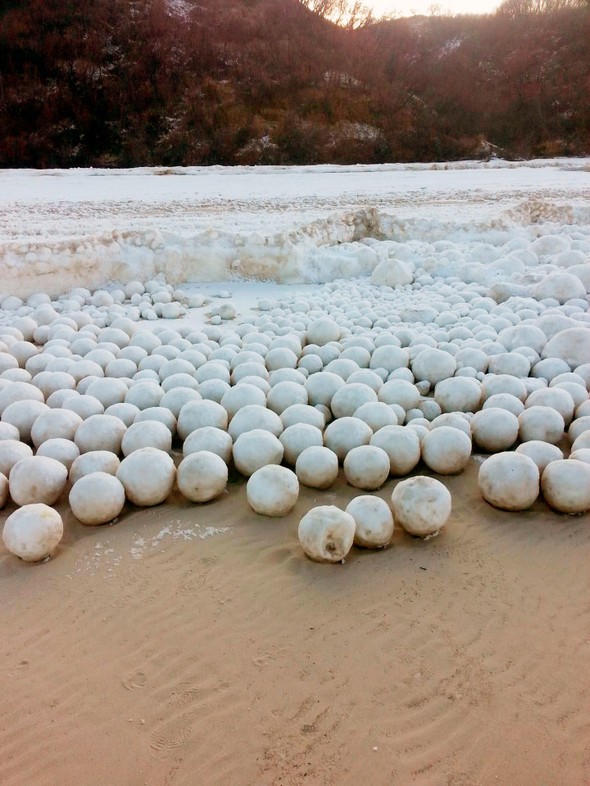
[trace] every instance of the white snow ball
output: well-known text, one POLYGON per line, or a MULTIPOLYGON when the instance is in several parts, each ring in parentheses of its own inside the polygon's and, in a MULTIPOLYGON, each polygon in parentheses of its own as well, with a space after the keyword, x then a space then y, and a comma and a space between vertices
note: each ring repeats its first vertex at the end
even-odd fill
POLYGON ((337 390, 332 398, 330 406, 335 418, 352 417, 353 413, 363 404, 371 402, 377 402, 377 395, 373 389, 367 385, 359 383, 347 383, 337 390))
POLYGON ((176 475, 176 470, 174 462, 168 453, 152 447, 145 447, 132 453, 122 461, 117 471, 116 476, 124 486, 127 498, 134 504, 138 506, 151 506, 160 504, 168 497, 173 487, 176 475))
POLYGON ((371 437, 370 444, 379 447, 387 453, 390 463, 390 474, 394 476, 403 476, 412 471, 419 462, 421 453, 419 435, 413 430, 399 425, 397 426, 385 426, 371 437))
POLYGON ((348 483, 353 487, 365 490, 375 490, 381 487, 388 478, 390 470, 390 462, 388 454, 381 448, 373 445, 362 445, 349 451, 346 456, 343 463, 344 474, 348 483))
POLYGON ((53 438, 44 442, 37 450, 36 455, 49 457, 60 461, 68 471, 75 460, 81 454, 75 442, 61 438, 53 438))
POLYGON ((39 388, 45 398, 46 399, 57 391, 65 389, 72 390, 76 389, 76 380, 72 375, 64 371, 42 371, 33 378, 32 384, 39 388))
POLYGON ((391 258, 379 263, 374 269, 371 276, 371 282, 376 286, 386 286, 394 288, 411 284, 414 280, 414 266, 409 262, 405 262, 399 259, 391 258))
POLYGON ((317 427, 304 423, 297 423, 286 428, 279 437, 280 441, 284 448, 284 458, 287 463, 291 465, 295 465, 298 457, 302 451, 311 446, 323 446, 323 438, 322 431, 317 427))
POLYGON ((73 485, 81 478, 92 473, 100 472, 115 475, 120 465, 120 461, 117 455, 108 451, 99 450, 81 454, 73 463, 70 469, 69 476, 70 483, 73 485))
POLYGON ((376 549, 385 547, 390 543, 394 529, 394 522, 392 513, 387 503, 382 499, 374 495, 361 495, 352 500, 347 507, 346 512, 353 516, 356 526, 354 541, 355 545, 363 547, 376 549))
POLYGON ((47 559, 54 553, 63 535, 63 524, 60 514, 52 508, 42 503, 24 505, 13 513, 5 521, 3 532, 3 540, 7 550, 26 562, 35 562, 47 559))
POLYGON ((257 514, 274 517, 286 516, 296 505, 299 494, 299 484, 296 474, 287 468, 275 465, 268 465, 262 467, 252 474, 247 483, 246 488, 247 499, 250 505, 257 514))
POLYGON ((86 389, 85 393, 92 396, 100 401, 104 405, 105 409, 114 404, 124 402, 128 391, 127 385, 122 379, 100 378, 93 381, 86 389))
POLYGON ((559 512, 575 515, 584 513, 590 509, 590 463, 569 458, 568 460, 554 461, 548 464, 544 470, 541 480, 541 488, 544 498, 551 507, 559 512))
POLYGON ((284 453, 284 447, 280 440, 273 434, 268 431, 257 429, 253 429, 240 434, 233 445, 232 454, 236 468, 244 477, 249 477, 263 466, 281 463, 284 453))
POLYGON ((492 395, 484 401, 482 409, 497 408, 505 410, 517 416, 526 408, 522 400, 511 394, 505 393, 499 393, 492 395))
POLYGON ((416 408, 421 400, 421 395, 417 387, 407 380, 393 378, 384 383, 380 388, 377 395, 379 401, 388 405, 398 405, 405 411, 416 408))
POLYGON ((109 406, 104 412, 105 415, 116 417, 123 422, 125 426, 129 426, 134 422, 140 411, 139 408, 134 405, 125 403, 120 403, 109 406))
POLYGON ((528 395, 527 388, 523 380, 517 378, 509 375, 502 374, 500 375, 487 375, 482 383, 481 389, 482 401, 486 401, 490 396, 498 394, 509 394, 525 402, 528 395))
POLYGON ((475 369, 476 372, 481 372, 485 373, 487 370, 489 359, 485 352, 474 347, 464 347, 459 350, 455 356, 458 370, 465 368, 470 368, 475 369))
POLYGON ((228 467, 224 460, 217 454, 206 450, 202 450, 191 453, 184 458, 177 469, 177 484, 182 495, 190 501, 196 503, 207 502, 219 496, 226 488, 228 477, 228 467))
POLYGON ((60 461, 49 457, 41 456, 32 456, 23 459, 15 464, 10 472, 9 481, 10 494, 14 502, 18 505, 41 503, 52 506, 60 497, 67 481, 68 471, 60 461))
POLYGON ((523 411, 518 417, 519 423, 519 437, 522 442, 533 440, 539 440, 554 444, 558 443, 564 435, 565 423, 562 415, 551 407, 545 406, 533 406, 523 411))
POLYGON ((540 355, 547 341, 546 335, 540 328, 535 325, 529 324, 519 324, 502 329, 498 335, 498 340, 506 349, 508 353, 513 351, 520 347, 529 347, 540 355))
POLYGON ((8 406, 4 411, 2 415, 2 422, 9 424, 17 428, 20 435, 20 439, 24 442, 29 442, 31 438, 31 429, 38 416, 44 412, 48 412, 49 408, 43 402, 27 399, 20 401, 16 401, 8 406))
POLYGON ((489 407, 476 412, 471 421, 471 431, 474 443, 480 448, 491 453, 499 452, 508 450, 517 440, 519 431, 519 424, 517 416, 507 410, 495 407, 489 407))
POLYGON ((0 422, 0 441, 10 439, 20 441, 20 433, 17 427, 8 422, 0 422))
POLYGON ((420 351, 413 359, 411 365, 412 370, 416 379, 429 381, 433 385, 454 375, 457 365, 455 358, 447 352, 431 347, 429 347, 420 351))
POLYGON ((341 335, 341 329, 330 317, 320 317, 308 327, 306 339, 308 344, 315 344, 319 346, 323 346, 333 341, 338 341, 341 335))
POLYGON ((394 522, 401 525, 409 534, 424 538, 434 537, 447 522, 450 516, 452 504, 451 495, 446 486, 436 479, 424 476, 419 476, 398 482, 392 494, 391 500, 394 522))
POLYGON ((564 458, 562 451, 555 445, 542 441, 534 440, 523 443, 516 448, 516 452, 527 456, 532 459, 537 466, 541 475, 546 466, 553 461, 560 460, 564 458))
POLYGON ((437 383, 434 393, 434 400, 440 407, 443 413, 458 412, 474 412, 479 409, 481 394, 481 385, 477 380, 466 377, 453 377, 437 383))
POLYGON ((279 416, 275 413, 261 406, 255 405, 247 405, 238 411, 232 419, 228 429, 229 433, 234 441, 242 434, 255 429, 261 429, 270 432, 277 437, 283 432, 283 425, 279 416))
POLYGON ((555 382, 549 387, 565 390, 572 398, 576 410, 583 403, 589 400, 588 397, 588 393, 585 384, 581 384, 571 381, 555 382))
POLYGON ((145 447, 153 447, 168 452, 171 450, 172 437, 170 430, 162 423, 158 421, 146 420, 148 421, 137 422, 130 426, 123 435, 121 443, 121 450, 124 456, 126 456, 135 451, 145 447))
POLYGON ((559 332, 548 341, 543 350, 543 358, 559 358, 568 364, 571 370, 577 367, 587 363, 590 356, 590 329, 586 327, 573 327, 559 332))
POLYGON ((79 415, 82 419, 86 419, 91 416, 104 413, 104 406, 98 400, 90 395, 78 395, 67 398, 62 405, 63 409, 72 411, 79 415))
POLYGON ((352 417, 344 417, 335 420, 326 427, 324 434, 325 445, 337 455, 340 461, 343 461, 349 451, 361 445, 365 445, 369 443, 373 434, 372 429, 360 419, 352 417))
POLYGON ((566 373, 570 371, 570 367, 565 361, 558 358, 546 358, 539 361, 532 367, 531 376, 537 378, 543 378, 550 382, 556 377, 563 373, 566 373))
POLYGON ((446 475, 459 473, 464 469, 470 459, 472 446, 470 437, 461 430, 447 426, 443 426, 429 431, 421 442, 421 455, 424 462, 429 468, 438 474, 446 475))
POLYGON ((581 448, 577 450, 570 453, 569 459, 574 460, 582 461, 582 462, 590 464, 590 448, 581 448))
POLYGON ((333 451, 328 448, 319 446, 313 446, 307 448, 300 453, 295 464, 295 470, 298 478, 301 483, 309 487, 320 489, 325 489, 331 486, 335 481, 338 475, 339 468, 338 457, 333 451))
POLYGON ((42 392, 35 386, 26 382, 15 381, 7 384, 4 388, 0 389, 0 415, 2 415, 8 406, 14 403, 29 400, 39 402, 44 404, 44 397, 42 392))
POLYGON ((507 353, 501 353, 490 357, 488 371, 493 374, 505 374, 517 377, 527 377, 531 368, 531 362, 523 355, 515 351, 507 353))
POLYGON ((590 415, 578 417, 572 423, 568 430, 568 435, 572 443, 583 433, 590 430, 590 415))
POLYGON ((177 420, 184 405, 190 401, 197 401, 201 400, 201 394, 191 388, 185 387, 177 387, 166 392, 160 401, 159 406, 169 410, 177 420))
POLYGON ((151 421, 157 421, 165 426, 173 437, 175 436, 177 423, 176 419, 172 413, 167 408, 161 407, 154 407, 139 411, 134 420, 134 424, 151 421))
POLYGON ((574 413, 575 406, 574 401, 570 394, 565 390, 555 387, 537 389, 529 395, 525 403, 526 409, 536 406, 550 407, 560 413, 564 421, 566 428, 571 423, 574 413))
POLYGON ((435 418, 430 424, 430 430, 445 427, 449 427, 461 430, 469 437, 471 437, 471 431, 470 422, 464 413, 443 413, 435 418))
POLYGON ((265 363, 267 370, 272 371, 287 368, 294 369, 297 367, 298 355, 290 349, 286 347, 277 347, 268 351, 265 357, 265 363))
POLYGON ((244 382, 240 382, 229 389, 223 396, 220 403, 227 413, 226 418, 231 420, 239 410, 248 405, 257 405, 265 408, 267 398, 264 392, 256 386, 244 382))
POLYGON ((315 406, 319 404, 330 407, 331 402, 334 395, 345 383, 343 379, 338 375, 328 371, 323 371, 311 375, 305 382, 305 387, 307 391, 310 405, 315 406))
POLYGON ((325 372, 335 374, 346 382, 348 378, 360 370, 358 365, 352 360, 338 357, 338 358, 329 362, 325 367, 325 372))
POLYGON ((353 414, 353 417, 358 418, 367 423, 374 433, 385 426, 398 424, 398 419, 396 414, 391 406, 380 401, 363 403, 353 414))
POLYGON ((204 451, 216 453, 227 465, 231 459, 233 443, 230 435, 225 430, 210 426, 205 426, 192 431, 185 440, 183 446, 183 454, 185 457, 193 453, 204 451))
POLYGON ((325 424, 325 416, 316 408, 308 405, 294 404, 282 411, 280 416, 284 429, 297 423, 307 423, 323 431, 325 424))
POLYGON ((205 426, 210 426, 224 430, 227 430, 228 420, 227 410, 220 404, 214 401, 204 399, 197 401, 190 401, 182 407, 178 419, 177 427, 179 436, 183 440, 187 438, 190 433, 205 426))
MULTIPOLYGON (((584 431, 573 442, 571 450, 574 452, 581 449, 585 449, 590 448, 590 431, 584 431)), ((1 445, 6 443, 0 443, 1 445)))
POLYGON ((221 379, 210 379, 199 384, 199 393, 203 400, 215 401, 216 403, 220 403, 226 392, 230 389, 230 385, 221 379))
POLYGON ((62 409, 51 409, 42 413, 36 419, 31 428, 31 439, 34 445, 38 447, 44 442, 53 438, 61 438, 69 440, 73 440, 78 427, 83 423, 82 418, 73 411, 62 409))
POLYGON ((121 442, 127 428, 122 420, 114 415, 103 414, 92 416, 81 422, 75 433, 74 440, 81 453, 103 450, 118 454, 121 447, 121 442))
POLYGON ((273 385, 269 391, 267 398, 267 404, 268 408, 280 415, 287 409, 292 406, 299 405, 307 405, 308 401, 308 394, 306 389, 303 384, 299 384, 291 381, 284 381, 273 385))
POLYGON ((124 398, 124 403, 132 404, 141 410, 152 407, 159 406, 160 402, 164 395, 163 389, 157 382, 149 380, 141 380, 143 381, 133 383, 127 391, 124 398))
POLYGON ((125 503, 125 488, 119 479, 110 473, 99 471, 94 471, 79 478, 72 488, 69 495, 69 502, 73 515, 85 525, 96 526, 112 522, 121 512, 125 503))
POLYGON ((371 369, 383 368, 389 373, 402 368, 406 368, 409 366, 410 358, 408 350, 397 346, 388 344, 377 347, 372 354, 370 364, 371 369))
POLYGON ((356 522, 352 515, 334 506, 319 506, 312 509, 299 521, 298 534, 299 541, 306 555, 314 561, 331 563, 342 562, 352 547, 356 530, 356 522))
POLYGON ((518 511, 528 509, 535 501, 539 493, 539 469, 533 459, 521 452, 502 452, 494 455, 484 461, 480 468, 478 476, 478 487, 482 498, 494 507, 510 511, 518 511))
POLYGON ((543 278, 533 287, 532 295, 538 300, 543 300, 546 298, 551 298, 557 300, 560 304, 564 304, 569 300, 576 298, 584 298, 586 294, 586 289, 580 278, 567 272, 557 272, 549 274, 543 278))

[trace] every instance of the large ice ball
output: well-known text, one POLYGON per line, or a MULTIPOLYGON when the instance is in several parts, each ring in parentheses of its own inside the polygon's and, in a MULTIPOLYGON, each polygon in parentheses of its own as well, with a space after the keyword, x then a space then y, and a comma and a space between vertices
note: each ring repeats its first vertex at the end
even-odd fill
POLYGON ((354 517, 356 525, 354 544, 367 548, 383 548, 390 543, 394 529, 394 523, 393 516, 388 504, 382 499, 374 495, 361 495, 352 500, 345 511, 354 517))
POLYGON ((326 447, 318 446, 313 446, 307 448, 300 453, 296 461, 295 470, 298 478, 301 483, 311 488, 324 489, 329 488, 335 481, 338 475, 339 469, 338 457, 333 451, 326 447))
POLYGON ((177 482, 179 490, 184 497, 193 502, 207 502, 219 496, 226 488, 228 477, 228 467, 220 456, 209 451, 204 450, 188 454, 180 464, 177 471, 177 482))
POLYGON ((487 459, 480 467, 478 478, 478 487, 483 498, 494 507, 510 511, 526 510, 535 502, 539 493, 539 470, 536 463, 528 456, 517 452, 502 452, 494 455, 487 459))
POLYGON ((548 464, 543 472, 541 480, 541 487, 544 498, 551 507, 560 512, 572 515, 584 513, 590 509, 590 464, 571 458, 566 460, 554 461, 548 464))
POLYGON ((257 470, 248 480, 246 489, 248 502, 255 512, 267 516, 278 517, 287 515, 293 508, 297 502, 299 493, 299 484, 296 474, 287 468, 276 465, 267 465, 257 470))
POLYGON ((443 426, 430 430, 423 438, 421 444, 421 453, 423 461, 430 469, 439 474, 447 475, 461 472, 467 464, 471 455, 471 439, 462 430, 447 426, 443 426))
POLYGON ((310 510, 300 521, 298 528, 298 535, 299 541, 306 555, 315 561, 335 563, 343 561, 349 552, 353 544, 356 528, 356 522, 352 515, 334 506, 319 506, 310 510))
POLYGON ((394 521, 399 524, 410 534, 424 538, 436 535, 447 522, 450 515, 452 502, 451 495, 447 488, 438 480, 424 476, 417 476, 398 483, 393 491, 391 499, 394 521))
POLYGON ((145 447, 133 452, 122 461, 117 472, 116 477, 122 482, 128 499, 133 503, 139 506, 151 506, 159 504, 167 498, 173 487, 176 474, 176 469, 172 458, 165 452, 152 447, 145 447))
POLYGON ((52 458, 43 456, 32 456, 23 459, 14 465, 10 473, 9 482, 10 494, 14 502, 19 505, 41 503, 52 505, 59 499, 67 481, 68 471, 62 462, 52 458))
POLYGON ((54 553, 63 535, 63 524, 60 514, 52 508, 42 503, 24 505, 6 519, 3 532, 3 538, 6 548, 24 561, 35 562, 47 559, 54 553))
POLYGON ((77 519, 87 525, 101 525, 111 522, 119 515, 125 504, 125 490, 120 480, 112 474, 98 471, 88 474, 78 479, 72 488, 69 495, 69 501, 72 512, 77 519))
POLYGON ((388 478, 390 470, 390 462, 388 454, 383 449, 373 445, 361 445, 349 451, 344 460, 343 469, 347 482, 353 487, 365 490, 375 490, 381 487, 388 478))

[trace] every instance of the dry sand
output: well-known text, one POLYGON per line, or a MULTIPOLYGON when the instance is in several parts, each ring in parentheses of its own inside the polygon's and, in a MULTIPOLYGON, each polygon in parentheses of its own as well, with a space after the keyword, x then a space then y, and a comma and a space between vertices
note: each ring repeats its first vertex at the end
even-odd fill
MULTIPOLYGON (((62 504, 67 534, 54 558, 44 565, 23 565, 0 546, 1 628, 0 783, 4 786, 142 786, 231 784, 422 785, 582 786, 590 782, 590 518, 555 515, 539 500, 529 512, 511 515, 491 508, 479 498, 476 481, 478 462, 475 457, 463 475, 446 479, 455 506, 447 529, 426 543, 396 531, 392 546, 381 553, 354 549, 344 565, 316 565, 302 556, 296 537, 298 518, 315 504, 346 504, 357 492, 342 482, 326 493, 303 488, 297 509, 285 519, 264 519, 248 509, 243 481, 233 481, 221 501, 195 507, 175 496, 168 504, 144 511, 126 509, 117 525, 105 528, 84 528, 62 504), (232 529, 215 535, 207 527, 232 529)), ((395 481, 391 480, 378 494, 389 500, 395 481)))

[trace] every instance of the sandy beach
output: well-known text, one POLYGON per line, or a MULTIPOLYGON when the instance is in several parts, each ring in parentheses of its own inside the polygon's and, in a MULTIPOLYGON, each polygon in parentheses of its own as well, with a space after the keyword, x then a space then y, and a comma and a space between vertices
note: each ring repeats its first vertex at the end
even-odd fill
MULTIPOLYGON (((231 466, 227 490, 211 504, 191 504, 175 489, 164 504, 139 509, 128 502, 112 526, 84 526, 71 514, 68 485, 56 506, 64 521, 64 537, 50 561, 37 564, 22 563, 0 543, 0 785, 5 786, 525 786, 588 786, 590 782, 590 512, 575 517, 552 511, 540 495, 530 510, 510 514, 485 503, 478 490, 477 473, 485 457, 475 449, 465 469, 458 475, 437 476, 421 463, 410 473, 441 479, 452 494, 452 516, 437 537, 423 542, 396 526, 390 547, 375 552, 354 547, 343 564, 316 564, 304 555, 296 534, 300 518, 316 505, 345 505, 363 492, 347 484, 342 472, 326 492, 302 486, 296 506, 284 519, 257 515, 247 503, 245 482, 231 466)), ((347 276, 361 295, 384 241, 411 242, 412 259, 432 261, 421 273, 426 289, 439 264, 454 288, 462 275, 481 276, 481 300, 497 279, 487 277, 492 248, 531 248, 536 237, 554 232, 587 249, 589 173, 588 160, 576 163, 451 171, 300 168, 293 177, 281 171, 176 171, 167 176, 83 173, 2 173, 0 180, 14 196, 0 198, 2 290, 25 298, 42 282, 65 294, 72 285, 96 285, 104 263, 107 276, 163 272, 178 277, 187 258, 203 279, 222 260, 219 282, 186 290, 203 293, 207 303, 184 314, 198 329, 208 323, 210 306, 230 301, 263 331, 273 304, 253 308, 259 298, 278 299, 287 286, 230 281, 236 257, 258 280, 287 264, 303 298, 327 280, 325 299, 344 321, 346 285, 328 283, 347 276)), ((552 259, 536 267, 510 257, 529 289, 552 267, 552 259)), ((398 480, 392 477, 375 493, 388 503, 398 480)), ((403 322, 424 327, 408 298, 403 322)), ((433 312, 449 316, 442 299, 455 297, 446 284, 433 312)), ((569 310, 587 327, 579 296, 569 310)), ((0 513, 0 528, 17 506, 10 500, 0 513)), ((489 318, 493 337, 511 322, 489 318)), ((174 440, 173 459, 182 460, 182 442, 174 440)))

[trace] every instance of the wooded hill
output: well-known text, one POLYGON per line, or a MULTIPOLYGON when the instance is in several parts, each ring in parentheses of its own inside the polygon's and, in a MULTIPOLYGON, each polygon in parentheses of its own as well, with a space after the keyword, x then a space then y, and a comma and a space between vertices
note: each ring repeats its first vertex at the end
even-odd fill
POLYGON ((326 19, 312 3, 299 0, 0 0, 0 167, 44 167, 231 164, 369 163, 391 161, 447 160, 481 156, 523 157, 590 154, 590 4, 585 0, 508 0, 493 16, 413 17, 341 27, 326 19))

